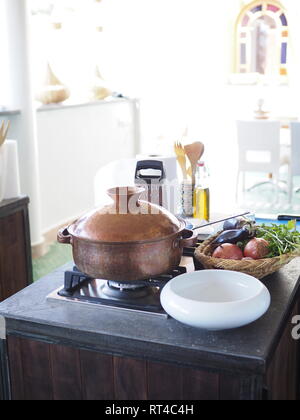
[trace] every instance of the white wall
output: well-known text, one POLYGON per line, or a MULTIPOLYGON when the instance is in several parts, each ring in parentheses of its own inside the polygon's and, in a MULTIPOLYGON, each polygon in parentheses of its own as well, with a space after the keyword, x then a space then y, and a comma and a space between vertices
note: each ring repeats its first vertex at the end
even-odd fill
MULTIPOLYGON (((101 46, 95 56, 95 62, 99 63, 102 73, 114 89, 130 96, 142 98, 143 152, 170 152, 173 141, 179 137, 184 127, 189 124, 191 138, 203 141, 206 146, 205 158, 209 163, 215 189, 213 196, 225 194, 224 182, 228 185, 227 202, 234 200, 234 186, 230 183, 234 178, 236 160, 235 137, 235 119, 246 116, 252 116, 258 97, 265 96, 274 115, 300 115, 300 24, 300 1, 282 0, 288 11, 292 41, 292 74, 290 87, 271 87, 264 89, 246 86, 228 86, 227 81, 231 70, 234 22, 242 5, 249 2, 242 0, 216 0, 212 1, 184 0, 102 0, 104 13, 103 18, 104 29, 101 46)), ((41 171, 45 180, 47 172, 53 174, 53 161, 59 168, 58 174, 62 174, 62 162, 56 162, 57 157, 67 153, 72 156, 75 146, 77 154, 89 144, 98 152, 91 157, 91 169, 98 163, 98 155, 102 149, 93 136, 87 135, 91 143, 80 140, 79 116, 72 121, 77 130, 72 131, 70 110, 52 111, 47 123, 46 113, 39 115, 39 142, 41 171), (63 125, 72 137, 67 143, 64 139, 66 135, 61 129, 64 116, 68 116, 63 125)), ((72 212, 77 197, 72 188, 68 190, 69 201, 62 205, 63 194, 55 191, 62 178, 55 175, 54 180, 42 181, 43 229, 64 218, 59 206, 69 206, 67 213, 71 216, 79 210, 85 210, 86 204, 72 212), (51 205, 47 191, 56 192, 57 202, 52 200, 51 205)), ((112 146, 107 153, 107 160, 117 148, 112 146)), ((87 191, 83 191, 86 202, 91 203, 87 191)), ((72 182, 68 177, 66 181, 69 187, 72 182)), ((125 156, 133 151, 123 150, 125 156)), ((97 130, 101 133, 101 125, 97 125, 97 130)))
MULTIPOLYGON (((142 98, 144 131, 143 142, 144 149, 155 147, 170 147, 170 141, 167 145, 157 138, 173 139, 179 136, 186 124, 190 125, 191 135, 200 138, 215 148, 221 135, 224 136, 226 129, 223 124, 230 120, 232 122, 241 115, 251 115, 262 92, 255 87, 243 87, 229 86, 227 82, 232 68, 234 24, 242 6, 251 2, 242 0, 216 0, 212 1, 186 0, 103 0, 104 16, 103 44, 99 54, 99 62, 105 76, 111 80, 112 85, 128 94, 142 98)), ((287 8, 293 47, 291 56, 292 60, 291 71, 292 75, 290 87, 274 87, 264 89, 264 94, 275 114, 294 114, 299 112, 299 95, 295 92, 299 89, 300 33, 300 2, 293 0, 281 0, 287 8)))
POLYGON ((45 232, 61 223, 67 222, 94 207, 94 177, 99 169, 111 161, 129 157, 134 157, 138 150, 137 140, 135 136, 135 101, 117 101, 110 103, 102 103, 42 112, 38 112, 37 116, 39 147, 39 163, 40 171, 42 227, 45 232))
MULTIPOLYGON (((37 111, 38 153, 38 160, 40 184, 42 230, 44 234, 52 229, 77 217, 94 207, 94 178, 100 168, 114 160, 134 157, 139 151, 139 102, 135 100, 116 100, 109 102, 104 101, 79 106, 65 107, 57 107, 37 111)), ((10 138, 17 139, 20 146, 23 140, 21 120, 22 114, 7 117, 11 120, 10 138)), ((20 157, 21 190, 23 194, 28 194, 28 187, 24 173, 26 169, 26 152, 19 147, 20 157)))
POLYGON ((203 141, 206 146, 205 158, 209 164, 215 191, 213 197, 219 196, 231 206, 234 201, 235 177, 237 157, 236 143, 235 120, 239 118, 251 118, 261 96, 265 97, 267 103, 274 116, 300 116, 300 2, 293 0, 282 0, 282 4, 287 8, 287 15, 289 20, 292 45, 289 57, 291 63, 290 74, 290 86, 273 86, 262 89, 254 86, 229 86, 228 80, 232 67, 234 25, 242 6, 250 3, 250 0, 218 0, 210 1, 188 0, 103 0, 103 6, 106 10, 103 36, 106 46, 101 51, 103 73, 124 91, 142 97, 143 151, 171 151, 174 140, 179 138, 185 126, 189 125, 191 138, 203 141))

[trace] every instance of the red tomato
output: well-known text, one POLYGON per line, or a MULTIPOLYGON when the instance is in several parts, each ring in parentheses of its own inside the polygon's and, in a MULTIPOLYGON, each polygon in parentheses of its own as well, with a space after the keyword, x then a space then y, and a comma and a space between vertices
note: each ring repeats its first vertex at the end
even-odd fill
POLYGON ((243 252, 237 245, 226 243, 217 248, 214 252, 212 256, 215 258, 227 259, 236 260, 242 260, 243 258, 243 252))
POLYGON ((251 258, 255 260, 264 258, 268 255, 270 251, 269 248, 269 244, 265 239, 261 238, 255 238, 251 240, 250 240, 246 246, 244 250, 244 256, 247 257, 251 258))

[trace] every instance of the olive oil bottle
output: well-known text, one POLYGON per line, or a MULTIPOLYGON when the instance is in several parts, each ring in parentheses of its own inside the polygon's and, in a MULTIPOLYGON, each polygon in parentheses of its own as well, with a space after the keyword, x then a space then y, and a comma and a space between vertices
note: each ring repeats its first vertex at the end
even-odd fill
POLYGON ((210 192, 208 182, 208 172, 204 162, 199 162, 197 165, 196 178, 196 182, 194 192, 194 198, 193 202, 194 206, 194 218, 209 221, 210 217, 210 192))

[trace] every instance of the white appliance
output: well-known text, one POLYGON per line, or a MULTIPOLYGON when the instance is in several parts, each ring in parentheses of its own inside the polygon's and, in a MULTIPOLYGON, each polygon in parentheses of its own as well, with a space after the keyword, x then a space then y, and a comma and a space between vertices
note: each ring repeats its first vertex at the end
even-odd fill
MULTIPOLYGON (((164 177, 160 182, 162 189, 162 205, 174 214, 178 214, 179 196, 179 185, 177 177, 177 162, 175 156, 149 155, 137 155, 136 158, 130 159, 123 159, 114 161, 103 167, 99 170, 94 180, 95 202, 95 206, 102 206, 109 202, 109 199, 106 192, 109 188, 120 186, 133 186, 137 184, 135 179, 137 167, 137 163, 143 161, 155 161, 163 163, 164 171, 164 177)), ((147 176, 157 176, 157 170, 150 169, 145 171, 147 176)))
POLYGON ((179 192, 179 186, 177 176, 177 164, 176 157, 171 156, 151 155, 137 155, 137 163, 135 175, 135 184, 144 187, 146 191, 144 198, 153 203, 164 207, 174 214, 178 214, 179 192))

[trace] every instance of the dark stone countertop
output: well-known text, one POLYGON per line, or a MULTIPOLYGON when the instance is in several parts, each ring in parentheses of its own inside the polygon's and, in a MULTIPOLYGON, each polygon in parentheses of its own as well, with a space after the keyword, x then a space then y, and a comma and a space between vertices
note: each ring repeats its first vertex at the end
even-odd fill
POLYGON ((272 304, 267 314, 253 324, 239 329, 221 332, 209 332, 186 326, 172 319, 167 319, 142 314, 120 312, 116 310, 95 308, 68 302, 64 304, 46 301, 48 295, 63 285, 63 271, 71 268, 71 263, 59 269, 0 304, 0 315, 6 319, 6 334, 37 339, 43 341, 98 351, 104 353, 178 364, 198 368, 219 369, 244 373, 264 374, 294 307, 300 293, 299 289, 300 259, 299 257, 279 272, 264 281, 272 296, 272 304))

